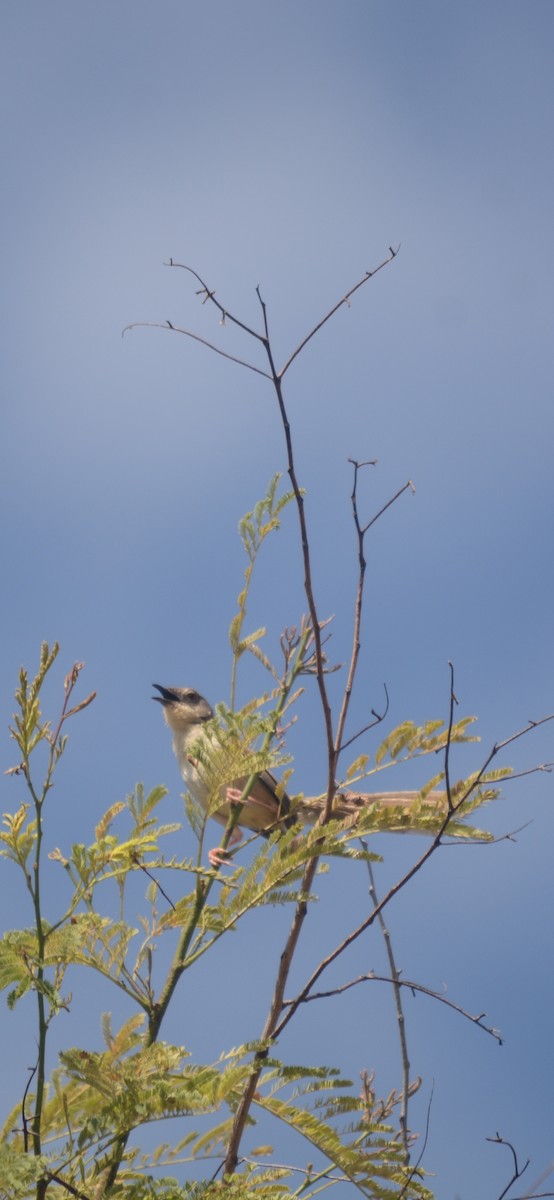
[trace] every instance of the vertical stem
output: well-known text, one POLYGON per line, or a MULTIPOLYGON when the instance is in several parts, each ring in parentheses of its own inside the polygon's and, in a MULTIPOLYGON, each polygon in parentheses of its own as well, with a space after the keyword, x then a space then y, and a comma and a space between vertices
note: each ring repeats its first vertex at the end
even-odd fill
POLYGON ((43 986, 44 978, 44 956, 45 942, 41 912, 40 889, 40 861, 43 832, 42 834, 41 804, 37 803, 37 835, 35 848, 34 879, 32 883, 32 892, 35 916, 38 958, 36 977, 37 985, 36 989, 38 1016, 38 1055, 36 1075, 37 1079, 32 1129, 33 1152, 37 1157, 41 1152, 41 1127, 45 1077, 45 1057, 47 1024, 43 986))
POLYGON ((337 757, 334 742, 331 711, 325 683, 324 666, 319 618, 314 595, 310 553, 303 495, 299 485, 295 466, 291 430, 283 394, 282 379, 276 370, 269 338, 266 306, 259 296, 264 318, 265 334, 264 345, 270 366, 285 438, 288 464, 287 469, 296 500, 300 529, 302 554, 304 570, 304 586, 314 637, 316 657, 316 674, 323 712, 328 758, 328 791, 325 818, 329 815, 334 794, 337 757))
MULTIPOLYGON (((319 823, 325 823, 329 818, 336 787, 336 772, 338 750, 334 743, 332 716, 326 688, 320 624, 314 593, 304 500, 296 472, 290 425, 283 394, 281 377, 276 370, 270 343, 266 308, 258 289, 258 294, 262 308, 265 332, 264 345, 270 366, 285 438, 289 476, 296 500, 299 521, 304 574, 304 584, 315 645, 316 675, 324 718, 328 763, 327 801, 319 823)), ((278 973, 272 1000, 261 1039, 266 1042, 273 1036, 282 1012, 284 993, 291 965, 307 910, 306 900, 299 900, 280 961, 278 973)), ((225 1174, 233 1174, 236 1170, 240 1145, 253 1099, 267 1054, 265 1049, 254 1055, 253 1069, 236 1111, 224 1165, 225 1174)), ((307 863, 302 880, 302 893, 307 894, 310 890, 319 860, 316 856, 307 863)))
MULTIPOLYGON (((407 1167, 410 1159, 408 1133, 409 1072, 410 1068, 406 1035, 405 1018, 402 1003, 400 984, 389 931, 386 925, 381 908, 379 904, 371 861, 367 859, 367 867, 370 881, 369 888, 370 896, 377 912, 377 919, 382 932, 392 977, 396 1017, 400 1044, 402 1067, 402 1101, 399 1120, 404 1150, 404 1162, 407 1167)), ((360 839, 363 848, 367 851, 368 847, 364 840, 360 839)))

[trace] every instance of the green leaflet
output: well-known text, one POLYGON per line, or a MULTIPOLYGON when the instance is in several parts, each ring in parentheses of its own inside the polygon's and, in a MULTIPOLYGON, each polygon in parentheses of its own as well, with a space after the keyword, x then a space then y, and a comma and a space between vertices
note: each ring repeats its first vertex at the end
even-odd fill
POLYGON ((446 746, 448 740, 453 744, 479 741, 478 737, 467 735, 466 729, 478 719, 474 717, 466 717, 455 723, 449 733, 444 721, 438 719, 425 722, 422 726, 418 726, 412 721, 405 721, 389 733, 379 746, 375 754, 375 764, 380 765, 387 757, 392 761, 410 759, 420 755, 432 753, 446 746))

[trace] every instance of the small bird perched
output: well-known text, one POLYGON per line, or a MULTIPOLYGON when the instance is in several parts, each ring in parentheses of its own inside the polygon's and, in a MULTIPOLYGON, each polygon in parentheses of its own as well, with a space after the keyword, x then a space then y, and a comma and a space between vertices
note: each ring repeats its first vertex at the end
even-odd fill
MULTIPOLYGON (((162 704, 164 718, 173 735, 173 747, 184 782, 195 801, 206 810, 211 790, 192 751, 203 737, 213 749, 213 742, 209 742, 204 731, 207 724, 215 716, 211 706, 198 692, 188 687, 168 687, 152 684, 161 695, 152 698, 162 704)), ((288 828, 297 823, 315 823, 325 807, 325 797, 302 798, 293 808, 291 800, 269 771, 263 769, 258 775, 247 799, 243 803, 239 819, 240 826, 267 837, 273 831, 288 828)), ((399 810, 403 814, 422 799, 418 791, 397 791, 372 793, 338 792, 334 799, 332 813, 334 818, 345 819, 372 805, 399 810)), ((248 778, 234 780, 234 786, 222 786, 222 805, 211 815, 222 825, 227 826, 232 806, 240 803, 248 778)), ((431 790, 423 802, 432 813, 443 816, 447 808, 445 793, 431 790)), ((208 852, 211 866, 222 866, 226 852, 219 847, 208 852)), ((236 826, 229 840, 229 846, 236 844, 243 836, 236 826)), ((410 828, 400 822, 397 829, 410 828)))

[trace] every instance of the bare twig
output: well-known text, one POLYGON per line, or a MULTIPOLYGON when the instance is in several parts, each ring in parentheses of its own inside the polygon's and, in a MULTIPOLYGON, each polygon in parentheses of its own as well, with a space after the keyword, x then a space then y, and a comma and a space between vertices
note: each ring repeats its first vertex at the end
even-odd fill
POLYGON ((196 271, 188 265, 174 262, 172 258, 164 265, 175 268, 184 270, 191 274, 201 284, 201 290, 198 294, 203 296, 203 304, 210 300, 220 312, 223 320, 228 320, 233 324, 240 328, 250 336, 260 341, 264 341, 263 336, 257 331, 232 314, 229 309, 225 307, 217 300, 215 291, 210 289, 206 283, 196 271))
MULTIPOLYGON (((408 490, 415 494, 415 487, 412 480, 408 480, 374 515, 361 530, 363 536, 397 500, 408 490)), ((348 460, 352 462, 354 460, 348 460)))
POLYGON ((385 707, 382 713, 378 713, 375 709, 370 710, 374 719, 359 730, 339 746, 339 755, 361 736, 373 728, 382 723, 388 712, 390 703, 389 699, 388 690, 385 682, 383 686, 385 693, 385 707))
MULTIPOLYGON (((530 719, 526 726, 501 742, 495 743, 483 767, 483 773, 490 763, 501 751, 514 742, 527 734, 532 730, 538 728, 554 719, 554 713, 541 718, 537 720, 530 719)), ((552 764, 544 764, 532 770, 546 770, 551 769, 552 764)))
POLYGON ((458 702, 454 690, 454 669, 453 665, 450 661, 448 664, 450 673, 450 694, 448 731, 444 757, 445 767, 445 781, 447 800, 449 812, 452 813, 454 808, 452 797, 449 766, 450 762, 450 750, 451 746, 454 715, 454 707, 458 702))
POLYGON ((507 1141, 497 1133, 494 1137, 489 1137, 485 1139, 490 1143, 497 1144, 506 1146, 511 1152, 513 1159, 514 1168, 512 1176, 507 1185, 499 1195, 498 1200, 502 1200, 507 1194, 516 1180, 520 1178, 526 1170, 529 1165, 530 1160, 528 1159, 523 1167, 519 1169, 516 1151, 511 1143, 507 1141))
MULTIPOLYGON (((304 1168, 287 1164, 269 1162, 265 1163, 260 1158, 253 1159, 246 1156, 241 1156, 240 1164, 245 1163, 260 1168, 264 1168, 274 1170, 283 1170, 295 1174, 303 1175, 311 1185, 320 1180, 327 1179, 333 1183, 338 1182, 352 1183, 350 1177, 344 1175, 340 1175, 333 1173, 339 1169, 338 1167, 333 1167, 314 1173, 313 1165, 311 1164, 304 1168)), ((301 1195, 300 1191, 292 1194, 295 1195, 301 1195)))
POLYGON ((25 1109, 27 1096, 30 1088, 31 1083, 37 1071, 38 1063, 34 1067, 28 1068, 29 1072, 29 1077, 24 1090, 21 1107, 22 1117, 23 1139, 25 1153, 28 1153, 29 1145, 29 1134, 28 1130, 29 1124, 25 1109))
POLYGON ((486 846, 497 845, 504 841, 516 842, 516 835, 524 830, 532 824, 532 819, 517 828, 506 833, 493 837, 492 836, 485 841, 481 839, 468 837, 462 840, 454 839, 449 842, 443 842, 443 849, 460 848, 464 845, 481 846, 486 846))
POLYGON ((312 571, 303 493, 299 483, 296 471, 290 424, 284 398, 281 379, 276 370, 268 331, 267 310, 258 288, 258 295, 263 314, 266 335, 264 343, 271 371, 285 438, 287 457, 287 469, 295 497, 299 521, 304 574, 304 586, 313 633, 315 649, 316 675, 324 719, 327 749, 328 753, 329 781, 326 811, 322 820, 328 820, 335 788, 336 755, 334 749, 331 711, 326 688, 322 643, 321 628, 313 587, 312 571))
MULTIPOLYGON (((404 980, 397 972, 397 983, 399 988, 405 988, 413 993, 419 993, 442 1003, 460 1015, 495 1039, 499 1045, 503 1045, 503 1040, 498 1030, 485 1024, 483 1019, 486 1014, 473 1015, 442 993, 410 980, 404 980)), ((388 984, 392 984, 396 981, 391 977, 378 974, 374 972, 369 972, 334 988, 320 992, 313 992, 305 997, 300 1003, 308 1003, 322 999, 331 998, 365 982, 380 982, 388 984)), ((296 1000, 284 1000, 283 1008, 296 1004, 296 1000)))
MULTIPOLYGON (((391 980, 394 994, 396 1018, 399 1037, 402 1068, 402 1099, 399 1120, 404 1152, 405 1165, 409 1165, 410 1157, 408 1130, 408 1110, 410 1082, 409 1078, 410 1064, 408 1054, 405 1019, 402 1003, 400 981, 400 977, 397 969, 389 931, 381 911, 378 918, 384 941, 391 972, 391 980)), ((368 856, 366 862, 369 878, 369 889, 371 900, 376 908, 378 904, 378 899, 372 865, 368 856)), ((366 841, 362 837, 360 841, 365 852, 369 849, 366 841)))
POLYGON ((426 1150, 429 1136, 431 1110, 433 1099, 433 1089, 432 1087, 427 1108, 425 1128, 423 1143, 417 1160, 407 1180, 398 1196, 398 1200, 402 1200, 407 1191, 412 1180, 418 1172, 426 1150))
MULTIPOLYGON (((336 946, 334 950, 320 961, 289 1008, 278 1024, 273 1034, 277 1038, 292 1018, 296 1010, 311 992, 316 982, 327 968, 374 923, 379 914, 422 868, 442 843, 442 839, 453 817, 469 797, 478 787, 482 778, 491 762, 501 750, 514 741, 554 718, 554 713, 549 716, 530 723, 524 728, 500 743, 495 743, 478 773, 459 800, 454 804, 449 795, 449 806, 440 827, 429 846, 406 872, 403 877, 390 887, 386 894, 369 915, 336 946)), ((451 686, 451 714, 445 756, 450 744, 453 721, 453 706, 456 699, 451 686)))
POLYGON ((441 825, 431 844, 420 857, 397 883, 391 886, 386 894, 373 910, 351 933, 347 935, 335 949, 322 959, 310 976, 296 998, 290 1003, 288 1011, 281 1019, 274 1032, 274 1036, 278 1037, 289 1023, 297 1009, 306 999, 310 994, 316 982, 327 968, 374 923, 380 913, 398 892, 402 890, 413 877, 418 873, 440 844, 443 835, 451 819, 451 814, 447 812, 441 825))
MULTIPOLYGON (((503 782, 509 783, 515 780, 538 773, 551 773, 553 769, 554 765, 553 763, 545 763, 543 764, 539 764, 531 768, 517 772, 510 773, 503 782)), ((520 828, 524 828, 527 826, 523 826, 520 828)))
MULTIPOLYGON (((535 729, 554 720, 554 713, 537 720, 530 720, 527 725, 503 741, 494 744, 479 771, 464 794, 459 799, 453 808, 454 812, 462 805, 472 792, 478 788, 491 763, 503 749, 535 729)), ((521 773, 525 775, 545 771, 549 772, 552 768, 552 764, 540 764, 521 773)), ((501 782, 508 782, 517 776, 507 776, 501 782)), ((449 739, 450 741, 451 726, 449 730, 449 739)))
POLYGON ((174 911, 176 911, 176 907, 155 876, 149 871, 147 867, 136 858, 135 860, 136 864, 147 876, 152 882, 156 888, 174 911))
POLYGON ((204 345, 218 354, 230 360, 271 380, 272 376, 256 366, 246 361, 223 350, 199 335, 189 330, 176 326, 168 320, 165 322, 148 322, 142 321, 134 322, 124 327, 122 331, 122 336, 128 331, 142 327, 156 328, 182 334, 204 345))
MULTIPOLYGON (((365 576, 367 564, 365 556, 365 536, 367 532, 384 513, 409 487, 414 488, 410 480, 362 527, 359 518, 357 496, 358 474, 361 468, 376 465, 376 460, 369 460, 365 462, 359 462, 353 459, 348 459, 354 468, 353 487, 351 497, 352 510, 358 545, 358 579, 356 591, 353 626, 353 643, 347 680, 345 687, 335 735, 335 748, 337 755, 360 734, 356 735, 344 744, 343 737, 361 646, 361 639, 360 635, 365 576)), ((375 720, 360 732, 365 732, 383 719, 388 709, 388 694, 385 713, 381 717, 372 709, 375 720)))
POLYGON ((349 305, 350 297, 376 274, 391 262, 398 253, 400 246, 394 250, 389 246, 389 255, 374 269, 365 273, 364 277, 355 284, 326 314, 312 329, 293 352, 279 373, 281 380, 288 369, 309 342, 344 304, 349 305))
POLYGON ((358 472, 364 466, 375 466, 377 461, 371 460, 362 464, 350 459, 354 469, 353 487, 351 497, 351 501, 358 545, 358 578, 355 601, 353 628, 353 643, 347 679, 338 720, 335 738, 335 748, 338 756, 342 744, 344 732, 361 646, 361 639, 360 635, 365 575, 367 565, 364 550, 364 534, 358 518, 357 493, 358 472))

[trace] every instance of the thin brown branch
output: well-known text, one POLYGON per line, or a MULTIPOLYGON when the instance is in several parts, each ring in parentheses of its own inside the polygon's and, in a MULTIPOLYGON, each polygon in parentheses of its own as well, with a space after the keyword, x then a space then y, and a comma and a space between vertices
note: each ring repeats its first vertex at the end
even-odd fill
POLYGON ((367 523, 361 530, 364 535, 397 500, 409 489, 414 495, 416 490, 412 480, 408 480, 382 507, 367 523))
POLYGON ((451 819, 451 814, 447 813, 438 832, 433 839, 432 843, 420 857, 397 883, 391 886, 383 898, 373 910, 351 933, 347 935, 335 949, 322 959, 310 976, 296 998, 291 1002, 287 1012, 281 1019, 274 1032, 274 1037, 278 1037, 289 1023, 297 1009, 306 999, 310 994, 316 982, 328 967, 373 924, 379 914, 398 892, 402 890, 421 869, 441 843, 441 839, 451 819))
POLYGON ((264 325, 266 332, 264 343, 271 371, 285 438, 287 457, 287 469, 295 497, 300 527, 301 546, 304 572, 304 586, 312 628, 315 647, 316 677, 323 711, 328 759, 328 792, 326 809, 321 819, 321 824, 329 818, 335 787, 336 755, 334 750, 332 720, 325 679, 325 658, 322 646, 322 624, 319 619, 313 588, 311 561, 304 502, 304 496, 297 477, 290 424, 284 398, 281 380, 276 371, 268 330, 267 309, 258 289, 258 294, 264 317, 264 325))
MULTIPOLYGON (((554 720, 554 713, 541 718, 537 720, 530 719, 525 727, 515 733, 503 741, 495 744, 489 758, 488 762, 506 747, 527 734, 532 730, 554 720)), ((543 767, 535 769, 544 769, 543 767)))
MULTIPOLYGON (((351 1179, 344 1175, 340 1175, 333 1173, 340 1169, 337 1167, 331 1167, 314 1174, 313 1166, 309 1166, 304 1168, 287 1164, 272 1162, 265 1162, 260 1158, 252 1159, 245 1155, 240 1158, 240 1164, 245 1163, 255 1167, 273 1170, 285 1170, 293 1174, 299 1174, 306 1178, 310 1184, 323 1179, 329 1179, 332 1183, 339 1182, 351 1183, 351 1179)), ((292 1195, 300 1195, 299 1191, 292 1195)))
MULTIPOLYGON (((265 1041, 278 1036, 300 1004, 308 998, 307 994, 321 971, 376 919, 380 919, 384 906, 415 874, 438 847, 452 817, 467 795, 455 805, 451 799, 448 758, 452 737, 455 698, 453 672, 451 667, 450 719, 446 747, 446 768, 449 803, 449 809, 442 826, 431 845, 414 866, 389 892, 382 901, 374 903, 374 910, 369 916, 327 959, 322 962, 301 994, 290 1005, 290 1010, 279 1022, 279 1016, 286 1006, 284 999, 284 990, 306 910, 304 903, 298 906, 281 961, 272 1004, 263 1035, 265 1041)), ((289 422, 279 381, 274 378, 289 454, 289 473, 297 499, 305 564, 305 584, 316 641, 316 658, 318 662, 318 681, 322 684, 325 701, 326 695, 323 673, 323 658, 321 650, 321 639, 317 640, 319 625, 311 581, 311 568, 309 546, 302 499, 298 485, 294 464, 289 422)), ((233 1172, 237 1167, 239 1146, 267 1052, 262 1050, 256 1057, 253 1071, 239 1106, 227 1155, 225 1166, 226 1172, 233 1172)), ((483 1019, 484 1014, 474 1017, 458 1006, 437 994, 437 998, 495 1037, 500 1041, 498 1033, 484 1024, 483 1019)), ((480 774, 484 774, 487 765, 499 750, 510 743, 519 734, 494 747, 480 774)), ((329 766, 334 766, 340 739, 329 750, 329 766)), ((303 881, 306 891, 309 886, 308 879, 312 878, 317 864, 315 859, 310 866, 314 869, 311 873, 307 869, 303 881)), ((260 295, 264 318, 264 323, 267 332, 267 313, 260 295)), ((274 368, 268 335, 268 355, 273 372, 274 368)), ((329 791, 331 796, 335 776, 330 774, 329 791)), ((416 989, 431 995, 431 991, 420 986, 416 989)), ((410 985, 398 980, 398 988, 410 985)), ((329 719, 328 731, 331 729, 330 711, 327 707, 329 719)), ((527 727, 527 732, 538 723, 534 722, 527 727)), ((391 982, 395 982, 396 969, 392 968, 394 974, 391 982)), ((412 485, 407 484, 397 495, 412 485)), ((475 788, 474 784, 467 794, 475 788)), ((407 1129, 404 1122, 403 1132, 407 1129)))
POLYGON ((424 1137, 422 1146, 416 1162, 407 1180, 398 1196, 398 1200, 403 1200, 412 1181, 418 1172, 422 1161, 424 1157, 428 1142, 430 1127, 430 1117, 433 1098, 433 1086, 431 1089, 427 1110, 424 1137))
MULTIPOLYGON (((283 394, 282 381, 276 370, 271 345, 266 305, 258 287, 257 292, 263 315, 265 334, 264 343, 273 381, 285 439, 288 471, 297 506, 304 571, 304 585, 315 648, 316 678, 323 712, 328 762, 328 781, 326 803, 319 820, 320 825, 329 821, 336 787, 337 754, 334 744, 332 719, 325 678, 325 658, 323 650, 322 633, 313 587, 311 559, 304 504, 304 496, 297 477, 290 424, 283 394)), ((293 958, 307 911, 306 900, 300 900, 297 904, 285 946, 281 956, 272 1000, 261 1039, 267 1044, 273 1038, 283 1010, 284 992, 293 958)), ((225 1161, 225 1172, 233 1174, 237 1167, 240 1145, 267 1051, 262 1051, 255 1055, 252 1072, 244 1090, 235 1115, 225 1161)), ((310 893, 319 860, 315 856, 305 867, 301 888, 303 897, 310 893)))
POLYGON ((397 256, 400 246, 395 250, 389 247, 389 254, 375 269, 366 272, 362 279, 357 282, 326 314, 312 329, 299 344, 277 375, 281 380, 291 365, 308 343, 343 305, 349 306, 350 297, 397 256))
MULTIPOLYGON (((278 1019, 283 1007, 284 992, 294 954, 307 910, 307 902, 301 899, 297 904, 289 933, 280 960, 273 996, 261 1040, 266 1042, 273 1038, 278 1019)), ((267 1055, 267 1050, 257 1051, 254 1059, 253 1068, 236 1111, 225 1160, 225 1174, 233 1174, 238 1163, 238 1151, 259 1080, 267 1055)), ((302 892, 307 895, 310 890, 317 867, 318 859, 314 858, 307 864, 302 882, 302 892)))
POLYGON ((152 882, 156 888, 174 911, 176 911, 176 906, 170 898, 154 875, 150 872, 146 866, 137 859, 135 861, 136 865, 143 871, 152 882))
POLYGON ((359 730, 340 745, 338 751, 339 755, 361 736, 373 728, 382 723, 388 713, 390 702, 387 688, 385 682, 383 686, 385 693, 385 698, 386 702, 384 711, 380 714, 374 709, 370 710, 374 719, 359 730))
POLYGON ((523 831, 534 822, 530 820, 515 829, 494 837, 490 837, 485 841, 481 839, 468 837, 462 840, 455 838, 449 842, 443 842, 443 848, 446 849, 471 845, 474 846, 488 847, 502 843, 504 841, 516 842, 516 835, 523 831))
MULTIPOLYGON (((385 907, 416 875, 440 845, 453 816, 476 789, 489 764, 501 748, 551 718, 544 718, 537 722, 530 723, 526 729, 496 745, 492 749, 475 779, 456 803, 452 803, 450 788, 448 792, 448 809, 439 829, 430 845, 407 871, 402 878, 392 885, 384 897, 368 916, 328 955, 321 960, 277 1026, 274 1034, 277 1038, 289 1022, 299 1006, 311 992, 316 982, 327 968, 355 941, 371 926, 385 907)), ((450 710, 450 721, 445 756, 449 749, 453 724, 453 708, 455 700, 452 674, 450 710)))
POLYGON ((454 669, 453 665, 450 661, 448 664, 450 672, 450 689, 449 720, 447 737, 444 756, 445 768, 445 781, 447 800, 449 812, 453 812, 454 808, 452 797, 450 774, 450 752, 452 741, 452 735, 454 719, 454 707, 458 702, 454 690, 454 669))
MULTIPOLYGON (((395 1012, 399 1038, 402 1069, 402 1097, 399 1120, 404 1152, 405 1165, 409 1165, 410 1153, 408 1129, 408 1110, 410 1086, 409 1074, 410 1070, 406 1033, 406 1025, 401 996, 400 977, 397 969, 389 931, 381 911, 378 916, 378 922, 382 933, 390 968, 395 1005, 395 1012)), ((378 906, 378 899, 372 865, 368 856, 366 863, 369 879, 369 890, 371 899, 374 906, 378 906)), ((364 850, 368 853, 369 847, 363 837, 360 841, 364 850)))
POLYGON ((90 1194, 83 1191, 77 1188, 55 1172, 48 1171, 47 1175, 48 1181, 56 1183, 66 1191, 70 1195, 80 1200, 91 1200, 90 1194))
MULTIPOLYGON (((522 737, 545 724, 554 720, 554 714, 550 714, 536 721, 531 721, 523 728, 503 741, 494 744, 475 778, 465 794, 460 798, 455 807, 456 810, 461 806, 472 792, 479 787, 481 780, 486 773, 491 763, 503 749, 522 737)), ((552 768, 550 764, 540 764, 523 772, 525 775, 543 771, 548 771, 552 768)), ((508 782, 517 776, 509 775, 501 782, 508 782)))
POLYGON ((29 1139, 29 1123, 25 1109, 27 1097, 31 1083, 38 1069, 38 1061, 33 1068, 28 1068, 29 1072, 29 1077, 24 1090, 21 1107, 23 1134, 23 1140, 25 1153, 28 1153, 29 1139))
POLYGON ((198 282, 201 286, 201 292, 196 294, 204 295, 203 304, 210 300, 221 314, 223 320, 228 320, 252 337, 263 342, 265 339, 260 333, 236 317, 217 300, 215 291, 210 289, 206 283, 196 271, 188 265, 174 262, 172 258, 163 265, 184 270, 192 275, 198 282))
MULTIPOLYGON (((355 941, 371 926, 385 907, 415 876, 442 843, 442 839, 453 817, 473 792, 478 788, 480 781, 492 759, 502 748, 521 736, 552 718, 548 717, 529 724, 526 729, 507 739, 503 743, 495 744, 477 775, 466 791, 454 805, 449 788, 448 793, 448 808, 440 827, 429 846, 407 871, 402 878, 392 885, 384 897, 368 916, 328 955, 320 961, 296 998, 291 1004, 288 1011, 278 1024, 274 1036, 278 1037, 292 1018, 296 1010, 311 992, 314 985, 326 969, 355 941)), ((453 673, 451 681, 450 720, 445 756, 449 750, 453 725, 453 711, 456 700, 453 689, 453 673)))
MULTIPOLYGON (((366 525, 362 526, 359 517, 357 497, 358 474, 361 468, 376 465, 376 459, 359 462, 351 458, 347 460, 354 466, 353 486, 351 496, 352 512, 358 546, 358 578, 355 601, 353 627, 353 642, 348 675, 338 720, 335 741, 335 749, 337 756, 358 735, 343 744, 343 738, 361 646, 361 622, 366 568, 367 564, 365 556, 365 534, 397 499, 410 487, 414 490, 411 481, 406 482, 373 517, 366 525)), ((366 726, 363 732, 377 724, 383 719, 388 709, 388 695, 387 698, 387 708, 383 717, 379 717, 375 710, 371 710, 375 721, 366 726)))
POLYGON ((142 321, 134 322, 124 327, 122 331, 122 336, 128 331, 141 327, 157 328, 182 334, 195 340, 225 358, 257 373, 268 379, 273 378, 266 372, 245 360, 224 351, 214 344, 189 330, 173 325, 169 320, 165 322, 150 322, 142 321))
POLYGON ((348 713, 361 646, 361 620, 363 601, 365 574, 367 564, 364 551, 364 534, 361 527, 358 514, 357 495, 358 472, 364 466, 376 466, 376 459, 362 463, 349 459, 354 468, 354 474, 351 498, 352 510, 358 545, 358 577, 355 600, 353 626, 353 641, 348 674, 338 719, 335 740, 335 750, 338 756, 343 739, 345 725, 348 713))
POLYGON ((518 772, 514 772, 505 778, 502 782, 508 783, 536 773, 551 773, 553 769, 554 764, 549 762, 547 763, 539 764, 533 767, 518 772))
POLYGON ((508 1183, 499 1196, 497 1200, 503 1200, 515 1182, 520 1178, 529 1166, 530 1161, 529 1158, 520 1170, 518 1163, 517 1154, 512 1144, 504 1139, 498 1133, 493 1137, 489 1137, 485 1139, 490 1143, 503 1145, 508 1148, 512 1155, 514 1167, 512 1176, 508 1183))
POLYGON ((269 334, 267 314, 267 307, 261 295, 259 284, 256 288, 256 292, 262 311, 264 326, 264 344, 269 344, 269 334))
MULTIPOLYGON (((472 1014, 442 993, 410 980, 402 979, 401 975, 397 973, 398 986, 414 993, 419 993, 440 1002, 481 1029, 496 1040, 500 1046, 504 1043, 502 1037, 497 1029, 484 1023, 485 1012, 477 1015, 472 1014)), ((309 1003, 316 1000, 331 998, 343 993, 365 982, 379 982, 393 985, 395 979, 391 976, 385 976, 371 971, 345 983, 326 991, 314 992, 304 998, 301 1003, 309 1003)), ((283 1007, 292 1006, 297 1001, 285 999, 283 1007)))

